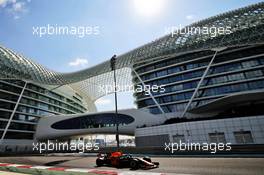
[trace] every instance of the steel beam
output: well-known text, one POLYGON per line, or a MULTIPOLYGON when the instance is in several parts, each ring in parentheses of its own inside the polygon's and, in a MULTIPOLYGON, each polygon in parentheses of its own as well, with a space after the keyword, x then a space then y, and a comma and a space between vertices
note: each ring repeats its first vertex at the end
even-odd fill
POLYGON ((206 69, 203 74, 197 86, 194 91, 194 93, 193 93, 191 98, 190 99, 183 112, 181 116, 182 117, 184 117, 191 104, 197 93, 201 85, 209 70, 218 52, 218 50, 216 50, 206 69))
MULTIPOLYGON (((165 114, 164 110, 163 110, 158 102, 152 94, 150 90, 149 93, 149 94, 152 99, 154 102, 158 107, 162 114, 165 114)), ((138 74, 134 69, 135 68, 131 68, 132 70, 135 74, 143 86, 146 87, 145 84, 141 78, 138 74)))
POLYGON ((9 127, 16 111, 21 100, 25 89, 27 85, 27 81, 25 81, 25 83, 23 87, 19 97, 14 108, 12 113, 10 117, 3 133, 1 138, 0 143, 2 143, 2 141, 3 141, 9 127))

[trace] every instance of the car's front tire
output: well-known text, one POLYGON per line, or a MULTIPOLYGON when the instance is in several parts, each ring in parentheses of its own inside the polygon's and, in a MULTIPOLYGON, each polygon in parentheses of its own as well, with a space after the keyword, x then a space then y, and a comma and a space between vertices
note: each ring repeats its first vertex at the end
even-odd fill
POLYGON ((159 166, 159 162, 152 162, 154 165, 159 166))
POLYGON ((98 167, 103 166, 104 162, 100 159, 96 159, 96 164, 98 167))

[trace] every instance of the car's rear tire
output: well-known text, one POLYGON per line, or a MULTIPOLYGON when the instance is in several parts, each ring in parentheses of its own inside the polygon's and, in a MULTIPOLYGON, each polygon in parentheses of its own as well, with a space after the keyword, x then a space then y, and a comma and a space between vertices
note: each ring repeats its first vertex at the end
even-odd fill
POLYGON ((136 160, 132 160, 130 163, 130 168, 133 169, 138 169, 138 165, 139 166, 137 161, 136 160))
POLYGON ((96 159, 96 164, 98 167, 103 166, 104 163, 103 162, 101 159, 96 159))

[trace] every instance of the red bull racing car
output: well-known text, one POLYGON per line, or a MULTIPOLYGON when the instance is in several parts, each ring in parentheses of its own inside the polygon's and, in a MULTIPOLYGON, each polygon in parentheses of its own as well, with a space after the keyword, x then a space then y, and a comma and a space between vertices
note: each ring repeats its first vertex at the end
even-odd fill
POLYGON ((109 166, 118 168, 122 168, 141 169, 147 169, 158 168, 159 164, 159 162, 152 162, 150 158, 148 157, 138 158, 140 157, 135 157, 129 154, 123 154, 120 152, 112 152, 114 153, 98 154, 96 161, 96 164, 98 167, 103 166, 109 166))

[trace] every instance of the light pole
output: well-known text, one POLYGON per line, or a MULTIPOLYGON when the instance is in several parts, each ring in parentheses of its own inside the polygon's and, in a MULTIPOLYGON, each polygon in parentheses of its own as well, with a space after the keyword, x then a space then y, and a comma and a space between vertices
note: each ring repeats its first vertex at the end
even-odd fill
POLYGON ((116 131, 116 135, 117 147, 119 150, 119 127, 118 118, 117 103, 117 93, 116 78, 116 55, 112 56, 112 57, 110 61, 111 66, 111 70, 114 71, 114 85, 115 89, 114 87, 115 99, 115 115, 116 131))

